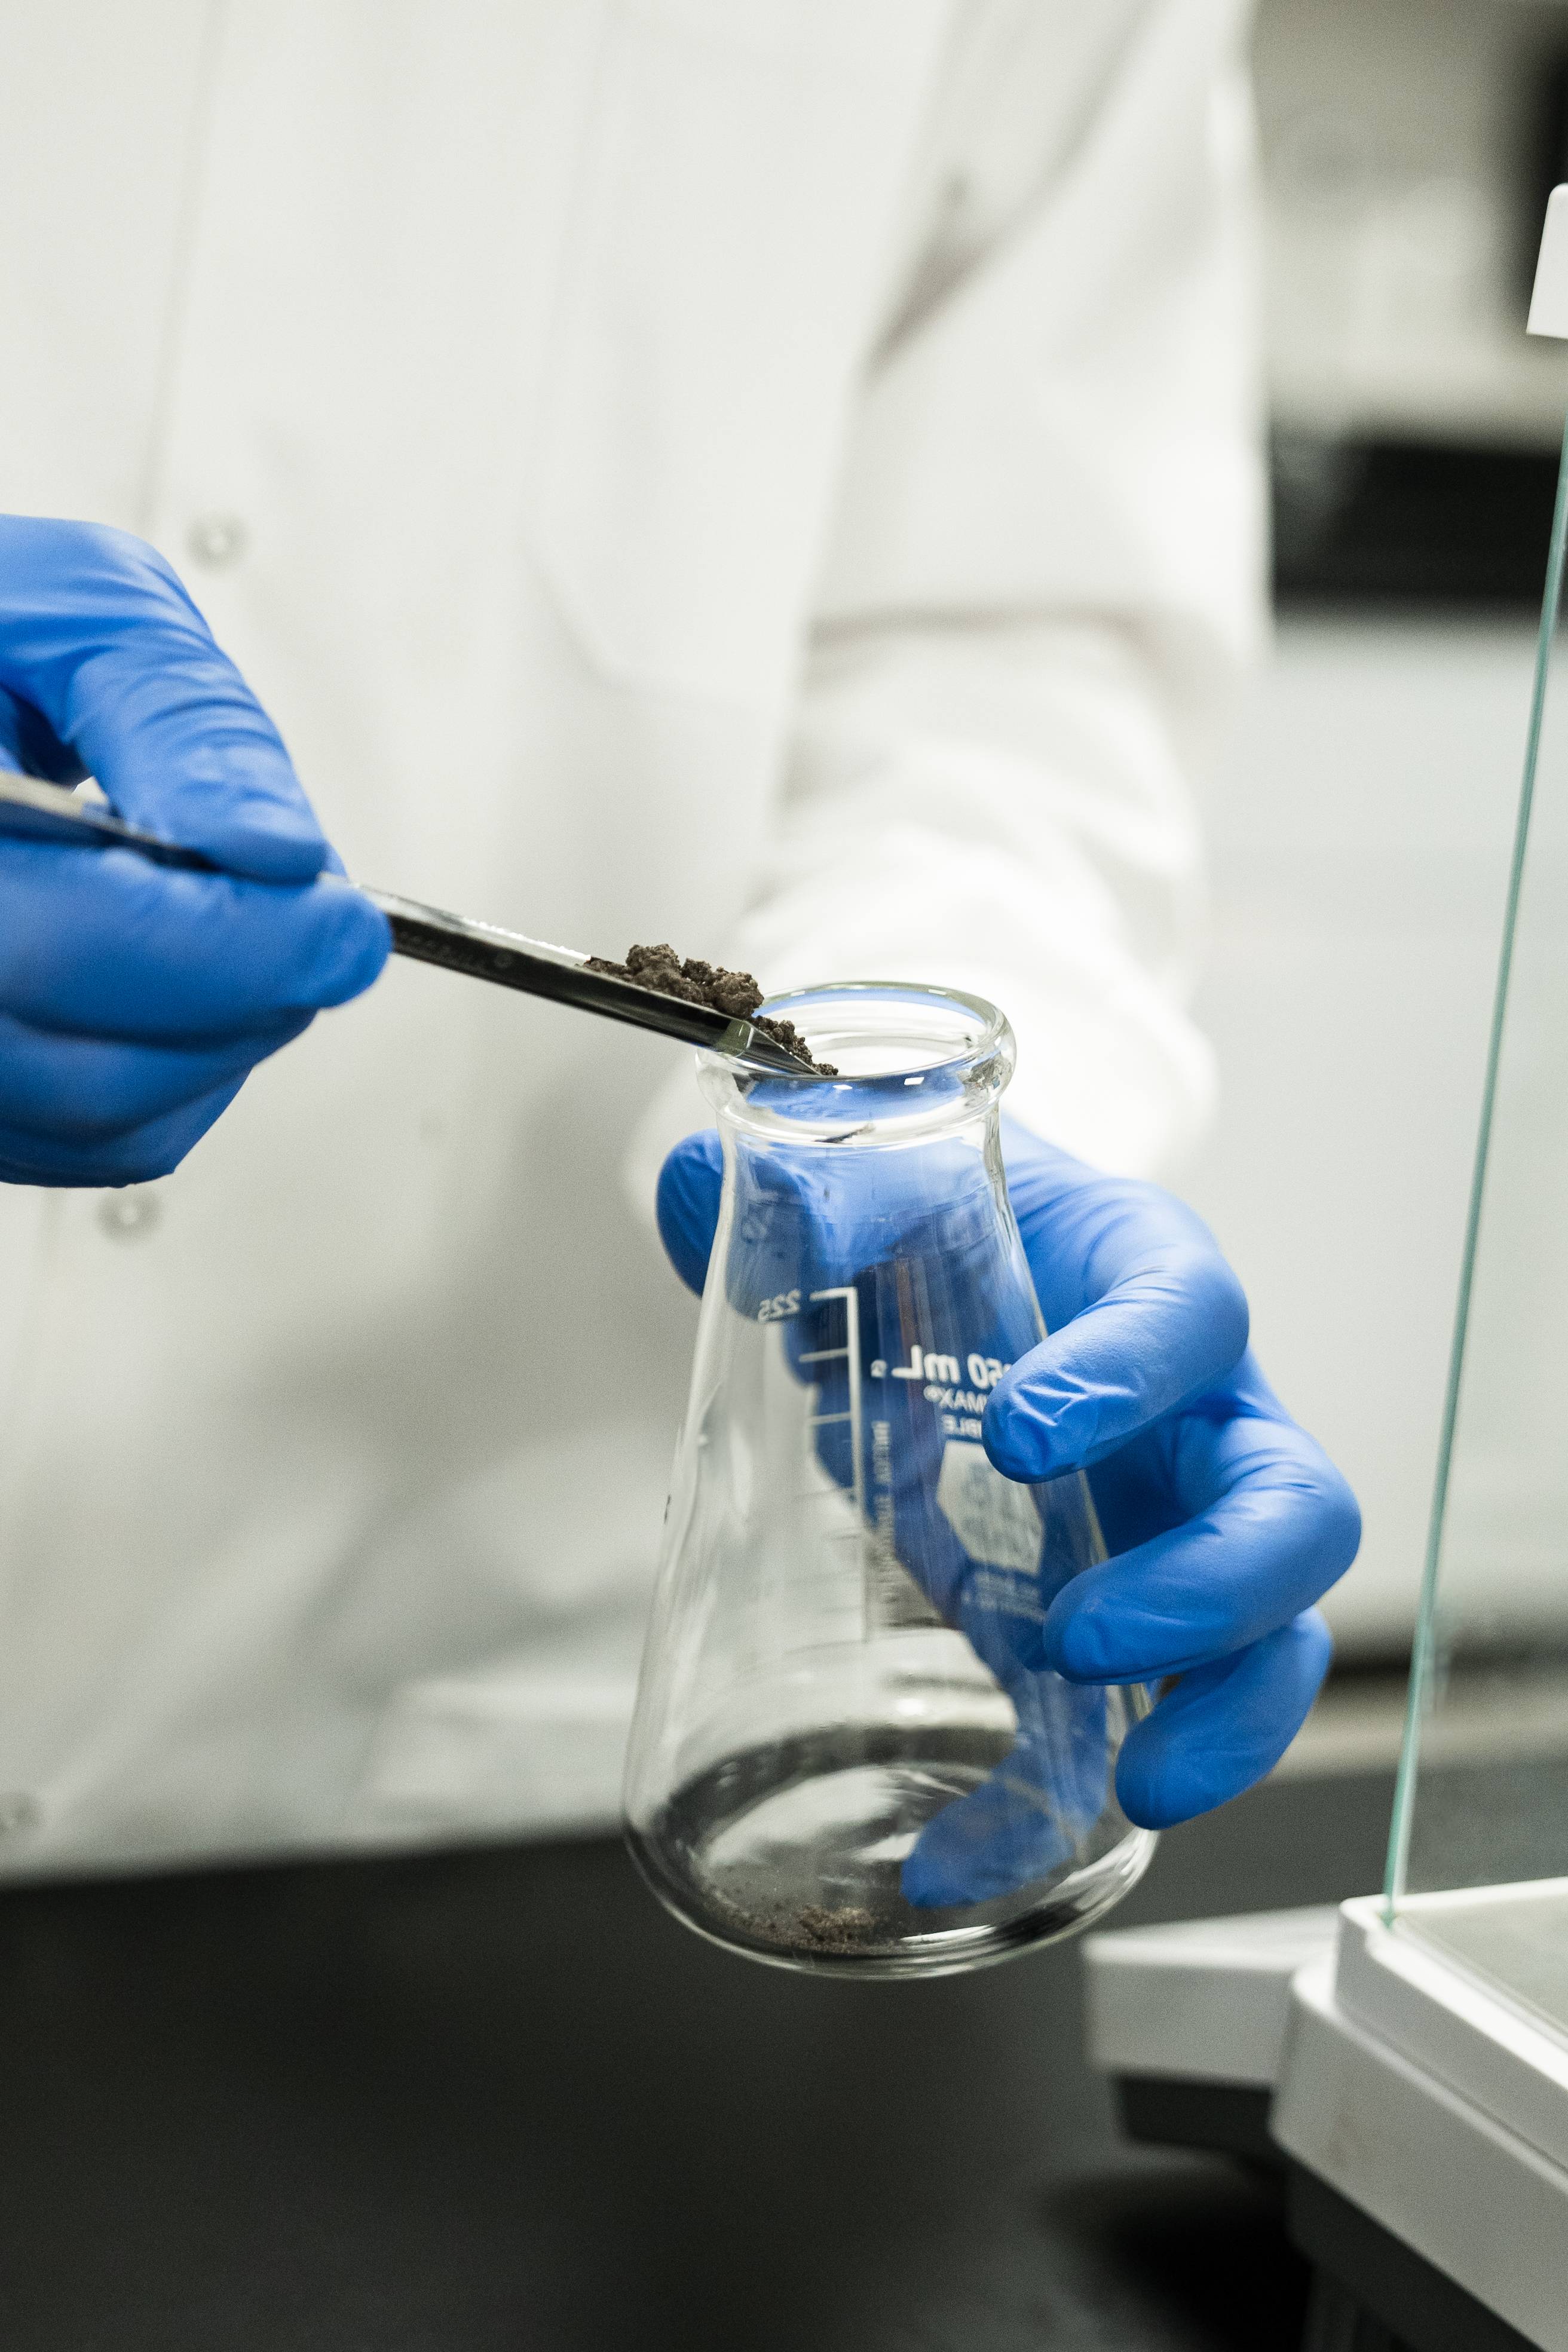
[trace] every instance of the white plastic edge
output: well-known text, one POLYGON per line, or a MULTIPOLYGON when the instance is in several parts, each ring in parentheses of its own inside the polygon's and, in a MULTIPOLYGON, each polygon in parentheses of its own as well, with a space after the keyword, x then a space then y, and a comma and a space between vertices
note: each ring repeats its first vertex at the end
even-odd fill
POLYGON ((1561 184, 1552 190, 1545 216, 1526 330, 1530 334, 1568 339, 1568 184, 1561 184))
MULTIPOLYGON (((1342 2011, 1557 2164, 1568 2170, 1568 2045, 1462 1964, 1418 1936, 1424 1913, 1440 1932, 1441 1916, 1504 1899, 1520 1900, 1521 1887, 1505 1887, 1407 1898, 1400 1912, 1405 1927, 1386 1925, 1380 1898, 1362 1898, 1343 1906, 1336 1955, 1335 1996, 1342 2011)), ((1540 1882, 1542 1894, 1560 1893, 1563 1882, 1540 1882)))
POLYGON ((1289 2020, 1291 1979, 1305 1961, 1333 1949, 1338 1916, 1331 1906, 1102 1932, 1084 1943, 1088 2047, 1093 2063, 1107 2073, 1269 2087, 1278 2080, 1289 2020))
POLYGON ((1270 2114, 1271 2135, 1286 2151, 1444 2272, 1545 2352, 1568 2352, 1568 2172, 1346 2011, 1335 1995, 1336 1961, 1325 1958, 1300 1969, 1294 1983, 1285 2065, 1270 2114))

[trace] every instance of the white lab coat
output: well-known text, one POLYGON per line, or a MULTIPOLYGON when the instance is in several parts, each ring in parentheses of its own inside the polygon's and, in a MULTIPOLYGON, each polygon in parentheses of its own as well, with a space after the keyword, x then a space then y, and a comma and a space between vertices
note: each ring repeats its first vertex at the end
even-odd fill
MULTIPOLYGON (((859 973, 956 982, 1000 1001, 1021 1042, 1014 1108, 1037 1128, 1120 1168, 1163 1166, 1204 1112, 1209 1061, 1184 1013, 1199 869, 1187 782, 1258 611, 1258 503, 1248 332, 1239 0, 0 0, 0 507, 138 528, 166 551, 272 711, 351 873, 415 896, 606 952, 649 937, 752 967, 772 986, 859 973)), ((139 1194, 5 1191, 0 1200, 0 1868, 27 1872, 532 1830, 610 1820, 693 1323, 645 1214, 658 1139, 701 1122, 683 1050, 415 966, 402 966, 264 1067, 178 1173, 139 1194)))

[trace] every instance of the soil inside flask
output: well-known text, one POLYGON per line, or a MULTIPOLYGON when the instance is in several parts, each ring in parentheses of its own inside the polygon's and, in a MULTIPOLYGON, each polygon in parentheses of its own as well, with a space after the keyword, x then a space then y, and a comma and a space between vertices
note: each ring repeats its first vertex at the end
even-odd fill
MULTIPOLYGON (((900 1868, 926 1822, 993 1780, 1015 1745, 1005 1734, 953 1728, 930 1731, 916 1746, 887 1728, 815 1734, 790 1744, 732 1757, 684 1785, 671 1800, 650 1841, 631 1841, 646 1876, 688 1923, 758 1958, 841 1973, 924 1973, 973 1966, 1083 1922, 1078 1872, 1062 1882, 1048 1921, 1032 1903, 1027 1920, 1011 1928, 1016 1896, 952 1906, 916 1907, 901 1893, 900 1868), (685 1865, 676 1885, 670 1865, 685 1865)), ((1131 1884, 1147 1858, 1141 1848, 1091 1905, 1096 1916, 1131 1884)))

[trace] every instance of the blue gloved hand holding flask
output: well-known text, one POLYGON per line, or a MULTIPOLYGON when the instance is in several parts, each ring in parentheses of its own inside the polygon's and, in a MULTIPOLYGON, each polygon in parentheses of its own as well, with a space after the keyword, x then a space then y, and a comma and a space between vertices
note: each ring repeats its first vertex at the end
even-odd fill
MULTIPOLYGON (((1069 1742, 1086 1771, 1097 1741, 1091 1698, 1106 1684, 1166 1685, 1152 1709, 1124 1739, 1115 1785, 1125 1815, 1144 1827, 1165 1827, 1225 1801, 1267 1774, 1300 1727, 1326 1670, 1331 1644, 1314 1602, 1350 1564, 1359 1542, 1359 1513, 1342 1477, 1275 1398, 1249 1350, 1247 1308, 1238 1283, 1198 1218, 1155 1185, 1106 1177, 1004 1120, 1007 1187, 1049 1338, 989 1370, 977 1432, 991 1463, 1009 1479, 1034 1484, 1085 1471, 1110 1557, 1098 1565, 1042 1566, 1013 1616, 973 1611, 974 1622, 1005 1626, 1005 1654, 983 1656, 1005 1688, 1041 1671, 1083 1689, 1083 1720, 1069 1742)), ((909 1899, 936 1905, 981 1898, 1049 1867, 1050 1854, 1019 1843, 1019 1814, 981 1790, 929 1823, 903 1873, 909 1899)), ((994 1601, 995 1575, 967 1558, 936 1497, 936 1470, 913 1455, 897 1521, 899 1557, 947 1621, 969 1631, 964 1600, 983 1572, 994 1601)), ((693 1289, 703 1285, 722 1185, 720 1139, 708 1131, 688 1138, 666 1161, 658 1195, 660 1230, 675 1267, 693 1289)), ((875 1248, 842 1192, 818 1209, 812 1283, 843 1282, 875 1248)), ((841 1430, 824 1395, 823 1465, 847 1484, 841 1430)), ((810 1324, 802 1318, 800 1378, 821 1380, 810 1324)), ((1058 1753, 1021 1766, 1070 1780, 1080 1765, 1058 1753)), ((1098 1797, 1085 1781, 1083 1809, 1091 1818, 1098 1797)))

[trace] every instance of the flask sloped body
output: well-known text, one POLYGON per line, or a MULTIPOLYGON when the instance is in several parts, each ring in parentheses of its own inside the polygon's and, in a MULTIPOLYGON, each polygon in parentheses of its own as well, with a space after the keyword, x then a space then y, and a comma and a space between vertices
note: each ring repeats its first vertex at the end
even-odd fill
POLYGON ((724 1144, 724 1181, 627 1762, 627 1840, 653 1890, 687 1924, 733 1949, 782 1965, 869 1976, 941 1972, 995 1959, 1097 1917, 1138 1878, 1154 1844, 1117 1807, 1113 1769, 1122 1738, 1147 1703, 1141 1688, 1068 1684, 1044 1665, 1040 1628, 1054 1592, 1104 1553, 1087 1481, 1078 1474, 1027 1486, 996 1472, 980 1443, 985 1397, 1045 1332, 1003 1177, 996 1108, 1012 1066, 1012 1034, 992 1006, 947 992, 865 982, 802 992, 767 1008, 795 1022, 836 1080, 743 1080, 710 1056, 702 1073, 724 1144))

